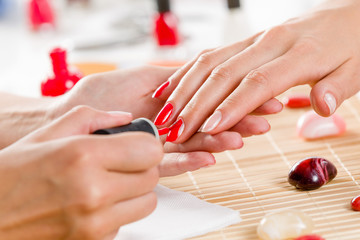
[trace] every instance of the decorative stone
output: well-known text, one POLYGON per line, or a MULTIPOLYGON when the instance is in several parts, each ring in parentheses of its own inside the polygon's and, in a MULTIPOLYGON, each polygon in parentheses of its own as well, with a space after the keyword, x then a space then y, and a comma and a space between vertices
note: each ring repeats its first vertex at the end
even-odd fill
POLYGON ((288 175, 288 182, 292 185, 299 189, 306 190, 313 190, 319 188, 334 179, 337 174, 337 170, 335 166, 329 161, 323 158, 311 157, 312 158, 307 158, 300 161, 295 164, 291 169, 288 175))
POLYGON ((312 235, 308 235, 299 237, 294 240, 326 240, 320 236, 314 234, 312 235))
POLYGON ((302 108, 311 106, 310 96, 303 94, 292 94, 294 95, 286 96, 282 99, 282 102, 286 107, 291 108, 302 108))
POLYGON ((257 233, 260 239, 265 240, 277 240, 292 239, 304 235, 311 233, 314 227, 314 225, 310 217, 299 210, 293 209, 284 209, 266 215, 261 221, 257 229, 257 233))
POLYGON ((297 132, 300 137, 310 140, 320 138, 340 135, 344 133, 346 129, 346 124, 344 120, 341 116, 337 115, 336 113, 329 117, 324 117, 320 116, 313 111, 308 111, 302 115, 299 119, 297 123, 297 132))
POLYGON ((351 208, 356 211, 360 211, 360 195, 352 199, 351 204, 351 208))

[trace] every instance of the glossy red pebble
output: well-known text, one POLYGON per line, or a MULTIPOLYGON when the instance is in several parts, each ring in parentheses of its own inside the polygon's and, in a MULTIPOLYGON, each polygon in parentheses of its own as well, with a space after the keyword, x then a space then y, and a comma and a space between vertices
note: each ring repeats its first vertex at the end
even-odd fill
POLYGON ((311 235, 309 235, 301 236, 293 240, 326 240, 320 236, 313 234, 311 235))
POLYGON ((337 170, 335 166, 329 161, 323 158, 311 157, 312 158, 307 158, 300 161, 295 164, 291 169, 288 175, 288 182, 292 185, 299 189, 304 190, 312 190, 317 189, 334 179, 337 174, 337 170))
POLYGON ((310 97, 307 95, 293 94, 295 95, 292 95, 284 97, 282 101, 285 106, 289 108, 302 108, 311 106, 311 104, 310 97))
POLYGON ((50 57, 52 61, 52 65, 54 76, 49 78, 41 84, 41 92, 43 96, 58 96, 63 94, 70 90, 83 76, 78 70, 74 69, 69 70, 66 60, 66 50, 61 48, 54 48, 50 53, 50 57))
POLYGON ((351 208, 355 211, 360 211, 360 195, 352 199, 351 204, 351 208))

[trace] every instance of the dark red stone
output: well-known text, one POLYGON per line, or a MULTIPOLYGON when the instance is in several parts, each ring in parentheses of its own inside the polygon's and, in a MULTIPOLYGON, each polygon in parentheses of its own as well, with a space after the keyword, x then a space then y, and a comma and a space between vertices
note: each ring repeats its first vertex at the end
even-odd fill
POLYGON ((299 189, 304 190, 313 190, 319 188, 334 179, 337 174, 337 169, 332 163, 325 159, 316 157, 310 157, 312 158, 307 158, 300 161, 295 164, 291 169, 288 176, 288 182, 292 185, 299 189))

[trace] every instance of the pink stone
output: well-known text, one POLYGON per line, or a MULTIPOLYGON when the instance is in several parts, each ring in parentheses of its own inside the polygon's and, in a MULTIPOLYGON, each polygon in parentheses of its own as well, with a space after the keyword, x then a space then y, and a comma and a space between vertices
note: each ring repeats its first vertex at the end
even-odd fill
POLYGON ((297 132, 299 137, 310 140, 320 138, 340 135, 344 133, 346 129, 346 124, 343 118, 337 114, 333 114, 333 115, 329 117, 325 117, 319 116, 316 112, 312 111, 308 111, 302 115, 299 119, 297 123, 297 132))

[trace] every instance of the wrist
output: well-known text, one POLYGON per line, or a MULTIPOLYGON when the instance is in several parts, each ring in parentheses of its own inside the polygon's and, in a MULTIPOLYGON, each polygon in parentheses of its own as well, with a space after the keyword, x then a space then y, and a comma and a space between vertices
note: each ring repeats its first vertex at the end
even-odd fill
POLYGON ((0 103, 0 127, 2 136, 0 139, 0 149, 4 148, 33 131, 47 124, 53 120, 58 116, 57 112, 58 104, 57 98, 30 98, 17 96, 9 94, 1 93, 2 97, 0 103))

